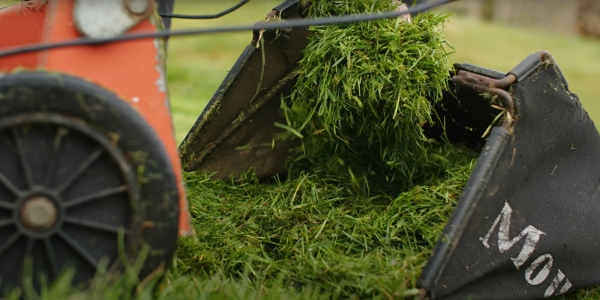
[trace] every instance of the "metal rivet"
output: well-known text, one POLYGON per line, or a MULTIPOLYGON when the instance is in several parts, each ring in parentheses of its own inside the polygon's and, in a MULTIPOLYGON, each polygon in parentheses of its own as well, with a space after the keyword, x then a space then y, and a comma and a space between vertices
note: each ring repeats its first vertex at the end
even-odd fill
POLYGON ((139 15, 146 13, 150 6, 150 4, 149 0, 125 0, 127 8, 130 12, 134 14, 139 15))
POLYGON ((52 200, 46 197, 41 196, 37 196, 26 200, 21 209, 20 216, 24 226, 33 231, 41 231, 50 228, 55 224, 57 217, 57 210, 56 206, 52 200))

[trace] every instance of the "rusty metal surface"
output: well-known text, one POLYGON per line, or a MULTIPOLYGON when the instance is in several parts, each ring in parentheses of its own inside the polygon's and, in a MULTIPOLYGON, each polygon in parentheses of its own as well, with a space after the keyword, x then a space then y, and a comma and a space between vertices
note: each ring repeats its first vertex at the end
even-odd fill
MULTIPOLYGON (((296 143, 284 142, 274 142, 273 138, 284 130, 275 127, 274 122, 285 123, 280 107, 282 98, 290 94, 295 82, 292 75, 302 57, 302 53, 308 43, 310 32, 306 27, 291 30, 254 32, 252 43, 244 51, 180 146, 181 159, 185 171, 203 171, 215 173, 217 178, 227 178, 232 174, 238 174, 251 168, 255 168, 257 176, 265 178, 284 171, 284 165, 289 149, 296 143)), ((280 17, 284 19, 303 18, 297 1, 286 1, 284 6, 277 6, 283 10, 274 10, 268 14, 267 18, 280 17)))
POLYGON ((505 112, 505 117, 501 125, 504 129, 508 129, 513 124, 515 113, 515 107, 513 97, 503 88, 506 88, 516 81, 516 76, 512 74, 508 74, 506 77, 499 79, 495 79, 461 70, 459 70, 456 76, 452 78, 452 82, 462 85, 467 86, 479 92, 488 94, 500 98, 505 112))

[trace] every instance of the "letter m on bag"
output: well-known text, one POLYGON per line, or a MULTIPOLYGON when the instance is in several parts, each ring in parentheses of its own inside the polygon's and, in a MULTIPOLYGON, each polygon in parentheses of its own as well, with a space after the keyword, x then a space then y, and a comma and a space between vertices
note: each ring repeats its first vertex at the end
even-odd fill
POLYGON ((512 209, 506 201, 505 204, 500 214, 495 220, 492 226, 484 237, 479 239, 486 248, 490 248, 489 240, 492 235, 497 229, 498 233, 498 249, 500 253, 504 253, 512 248, 524 239, 523 246, 518 256, 511 259, 518 270, 527 260, 533 252, 541 236, 546 234, 533 226, 528 226, 517 235, 511 238, 510 236, 512 209))

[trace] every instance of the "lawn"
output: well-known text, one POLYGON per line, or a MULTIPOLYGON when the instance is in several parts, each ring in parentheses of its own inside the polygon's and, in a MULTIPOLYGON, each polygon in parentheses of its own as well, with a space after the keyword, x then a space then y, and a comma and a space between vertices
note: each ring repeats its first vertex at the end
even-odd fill
MULTIPOLYGON (((309 220, 318 224, 316 232, 295 227, 295 221, 307 217, 303 212, 322 209, 318 192, 305 199, 289 212, 282 211, 278 205, 278 193, 285 189, 275 185, 269 192, 269 199, 257 205, 251 202, 216 204, 230 195, 237 195, 242 199, 253 200, 254 189, 226 185, 187 173, 187 181, 193 214, 207 219, 214 218, 213 227, 198 231, 198 241, 185 240, 174 264, 158 289, 157 299, 309 299, 334 295, 344 295, 342 291, 322 294, 317 286, 300 289, 303 285, 282 277, 272 281, 271 286, 263 286, 261 270, 254 270, 253 266, 271 266, 276 269, 286 263, 265 255, 263 250, 251 252, 254 262, 245 262, 235 250, 223 247, 223 241, 209 234, 240 231, 227 243, 242 242, 255 237, 239 236, 257 231, 253 226, 261 226, 261 220, 274 215, 278 220, 277 226, 295 230, 296 239, 316 239, 326 234, 336 234, 327 227, 335 220, 347 217, 348 206, 340 205, 339 210, 326 214, 326 218, 309 220), (219 257, 229 255, 222 269, 237 273, 235 281, 216 271, 209 274, 199 271, 209 263, 217 266, 219 257), (238 215, 248 219, 247 228, 235 227, 238 215), (223 209, 235 210, 237 214, 223 214, 223 209), (214 253, 213 249, 227 249, 228 253, 214 253), (195 242, 205 243, 199 247, 195 242)), ((532 31, 458 17, 451 17, 445 31, 455 52, 451 57, 454 62, 467 62, 506 72, 531 53, 544 48, 552 54, 565 74, 572 91, 578 94, 593 119, 600 120, 600 89, 595 80, 600 77, 600 41, 579 37, 532 31)), ((181 141, 245 46, 250 42, 251 32, 172 38, 169 45, 168 76, 177 141, 181 141)), ((68 280, 63 280, 50 292, 43 295, 43 299, 58 299, 70 294, 70 299, 109 299, 128 298, 131 285, 140 285, 139 299, 152 299, 152 285, 144 285, 126 276, 116 280, 100 277, 88 292, 75 293, 63 284, 68 280), (109 280, 111 288, 105 288, 109 280)), ((252 23, 259 20, 281 1, 261 0, 252 2, 231 15, 215 20, 174 20, 174 28, 178 29, 252 23)), ((378 269, 358 259, 331 271, 352 273, 364 279, 364 291, 372 290, 379 283, 375 273, 378 269)), ((230 6, 237 0, 207 1, 179 0, 175 11, 179 13, 212 13, 230 6)), ((356 224, 371 218, 387 217, 375 209, 365 208, 363 219, 356 217, 356 224)), ((328 262, 307 261, 316 271, 308 275, 320 280, 328 280, 317 270, 328 262)), ((573 298, 600 299, 594 290, 578 292, 573 298)), ((415 289, 400 290, 394 297, 414 295, 415 289)), ((310 188, 316 179, 308 176, 299 183, 310 188)), ((336 190, 327 190, 328 197, 345 197, 336 190)), ((433 189, 421 193, 441 194, 445 191, 433 189)), ((407 286, 413 284, 417 274, 411 274, 407 286)), ((378 234, 376 227, 361 235, 378 234)), ((235 245, 241 248, 251 248, 253 243, 235 245)), ((387 262, 387 258, 374 256, 373 260, 387 262)), ((408 261, 398 268, 407 268, 414 262, 408 261)), ((0 0, 0 7, 12 1, 0 0)), ((467 172, 458 167, 454 172, 467 172)), ((400 232, 401 238, 411 233, 400 232)), ((446 183, 458 185, 463 181, 446 183)), ((399 257, 408 254, 398 251, 399 257)), ((416 216, 411 221, 418 221, 420 217, 416 216)), ((269 270, 263 273, 277 274, 269 270)))

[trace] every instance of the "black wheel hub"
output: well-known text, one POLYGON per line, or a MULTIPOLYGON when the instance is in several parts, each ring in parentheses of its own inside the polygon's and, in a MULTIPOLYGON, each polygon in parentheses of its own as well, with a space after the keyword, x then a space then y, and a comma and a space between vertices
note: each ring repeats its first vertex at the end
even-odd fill
POLYGON ((33 272, 34 281, 40 273, 46 275, 50 280, 61 272, 64 266, 70 266, 75 268, 79 278, 92 278, 102 259, 108 259, 109 263, 115 262, 119 254, 119 236, 128 241, 131 237, 132 218, 136 189, 131 170, 125 158, 109 139, 79 120, 54 114, 33 113, 1 119, 0 125, 0 214, 0 275, 2 288, 6 288, 17 284, 23 272, 33 272), (23 266, 32 266, 26 271, 23 266), (32 263, 26 264, 29 259, 32 263))

